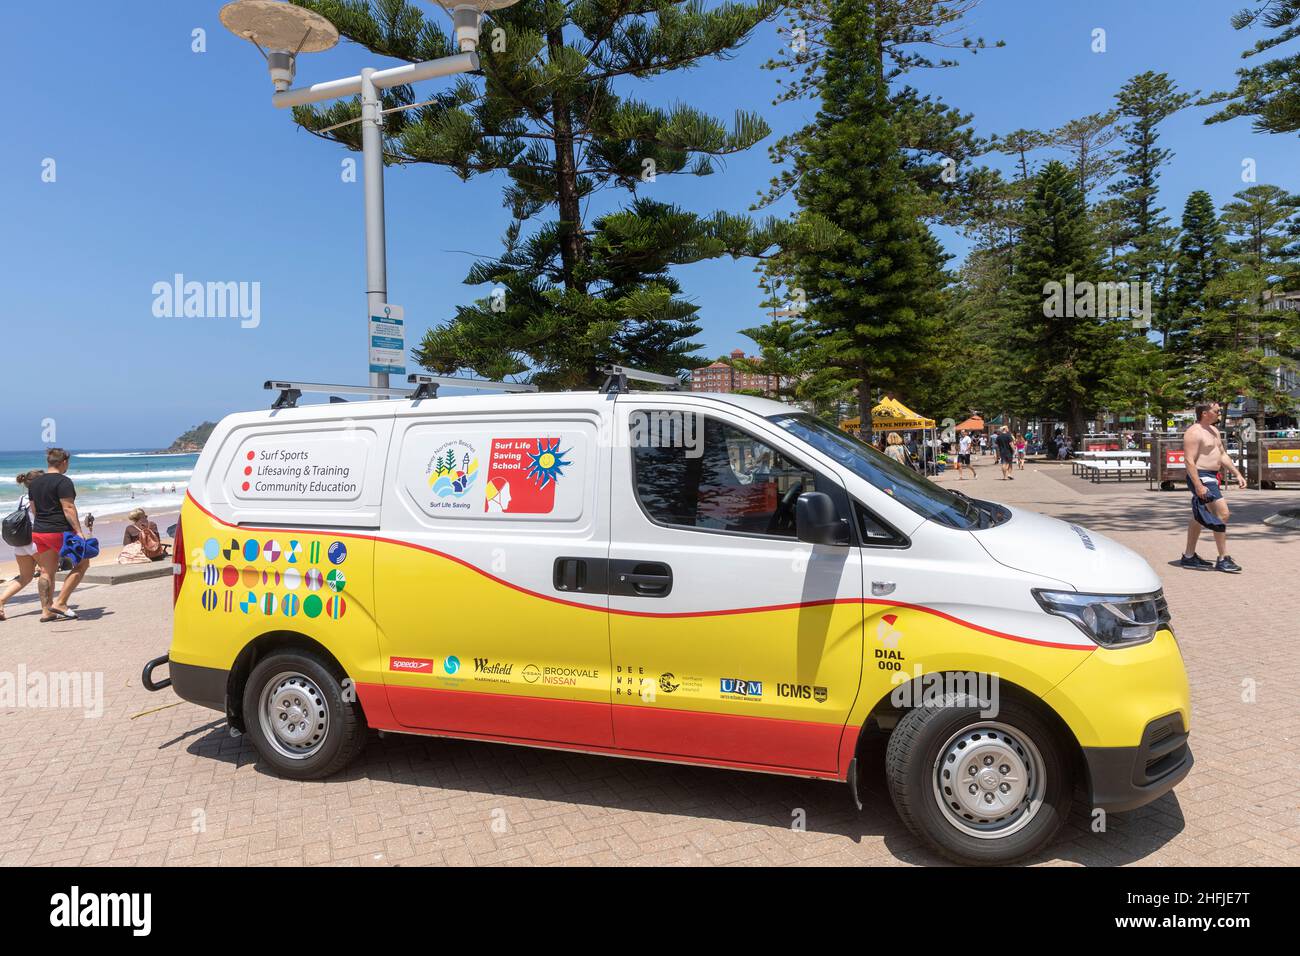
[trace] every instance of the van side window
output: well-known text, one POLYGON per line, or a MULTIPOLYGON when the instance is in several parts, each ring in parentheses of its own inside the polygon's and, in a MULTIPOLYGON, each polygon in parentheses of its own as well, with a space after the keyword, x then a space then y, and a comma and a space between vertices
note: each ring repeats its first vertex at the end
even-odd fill
POLYGON ((686 437, 681 441, 648 443, 637 440, 637 428, 633 426, 633 461, 636 492, 644 512, 657 523, 691 528, 795 538, 795 502, 803 491, 826 491, 838 500, 842 490, 748 433, 714 418, 698 416, 703 428, 673 432, 686 437))
POLYGON ((854 501, 854 508, 863 545, 869 547, 907 547, 910 543, 907 538, 860 503, 854 501))

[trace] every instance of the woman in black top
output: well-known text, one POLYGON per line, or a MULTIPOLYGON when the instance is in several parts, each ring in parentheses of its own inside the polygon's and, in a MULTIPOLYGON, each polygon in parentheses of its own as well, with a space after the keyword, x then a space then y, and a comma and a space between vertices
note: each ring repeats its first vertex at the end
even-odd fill
POLYGON ((36 560, 42 572, 38 587, 42 609, 41 622, 77 618, 68 606, 68 599, 84 577, 89 561, 85 558, 70 571, 56 601, 53 596, 53 584, 58 570, 60 550, 66 533, 82 534, 75 503, 76 491, 72 481, 66 475, 71 457, 65 449, 52 448, 47 451, 47 471, 28 484, 28 493, 34 507, 33 544, 36 549, 36 560))

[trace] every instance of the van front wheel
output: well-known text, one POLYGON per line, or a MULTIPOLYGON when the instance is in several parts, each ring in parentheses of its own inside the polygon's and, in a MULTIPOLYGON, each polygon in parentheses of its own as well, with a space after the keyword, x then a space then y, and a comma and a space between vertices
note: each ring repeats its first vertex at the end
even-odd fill
POLYGON ((943 706, 920 707, 906 713, 891 734, 886 753, 887 782, 896 808, 909 829, 951 860, 976 864, 1007 864, 1045 848, 1067 818, 1071 804, 1072 784, 1070 765, 1057 733, 1032 709, 1016 701, 1002 701, 995 717, 980 717, 980 708, 961 697, 949 697, 943 706))
POLYGON ((359 704, 345 693, 342 679, 329 664, 308 650, 286 650, 269 655, 257 664, 250 675, 243 697, 244 725, 261 757, 280 775, 295 779, 317 779, 336 773, 357 756, 365 742, 365 723, 359 704))

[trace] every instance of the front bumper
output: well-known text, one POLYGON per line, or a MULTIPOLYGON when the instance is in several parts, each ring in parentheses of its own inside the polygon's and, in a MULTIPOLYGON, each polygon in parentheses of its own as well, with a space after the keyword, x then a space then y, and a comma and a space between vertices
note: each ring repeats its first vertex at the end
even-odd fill
POLYGON ((1194 763, 1181 713, 1175 712, 1153 720, 1145 727, 1140 745, 1133 747, 1082 747, 1088 773, 1092 806, 1112 813, 1135 809, 1153 801, 1171 790, 1187 776, 1194 763))

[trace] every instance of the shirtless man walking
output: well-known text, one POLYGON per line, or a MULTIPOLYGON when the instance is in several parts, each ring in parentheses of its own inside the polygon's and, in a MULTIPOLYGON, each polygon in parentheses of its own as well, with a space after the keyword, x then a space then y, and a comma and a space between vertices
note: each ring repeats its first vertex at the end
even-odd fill
POLYGON ((1219 403, 1208 403, 1195 406, 1197 421, 1187 429, 1184 435, 1184 452, 1187 484, 1192 493, 1192 517, 1188 523, 1186 548, 1180 563, 1183 568, 1210 569, 1236 574, 1242 570, 1226 552, 1227 524, 1229 509, 1220 487, 1218 473, 1224 469, 1232 474, 1241 488, 1245 487, 1244 477, 1228 455, 1218 429, 1214 427, 1220 418, 1221 409, 1219 403), (1202 526, 1210 529, 1214 534, 1218 557, 1214 564, 1199 557, 1195 550, 1202 526))

